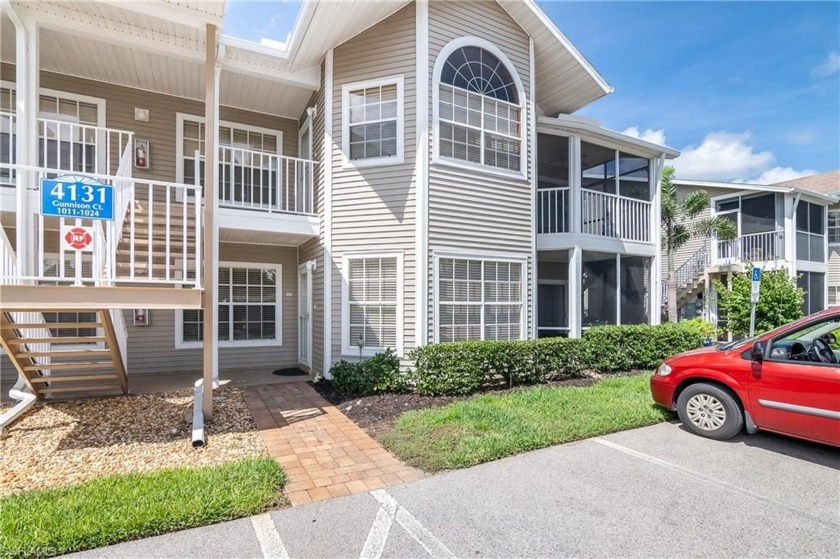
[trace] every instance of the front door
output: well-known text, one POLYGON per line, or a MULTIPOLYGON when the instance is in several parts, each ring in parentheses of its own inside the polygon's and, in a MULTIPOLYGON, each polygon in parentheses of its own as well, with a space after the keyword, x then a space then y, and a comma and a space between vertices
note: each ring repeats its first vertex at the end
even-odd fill
POLYGON ((311 367, 312 338, 312 323, 311 319, 312 297, 312 272, 310 263, 306 263, 299 266, 298 286, 298 362, 302 365, 311 367))
POLYGON ((840 331, 840 316, 835 315, 817 321, 795 332, 785 334, 768 342, 771 346, 767 359, 760 363, 753 363, 748 389, 753 418, 759 427, 832 444, 840 444, 840 366, 837 362, 837 335, 840 331))

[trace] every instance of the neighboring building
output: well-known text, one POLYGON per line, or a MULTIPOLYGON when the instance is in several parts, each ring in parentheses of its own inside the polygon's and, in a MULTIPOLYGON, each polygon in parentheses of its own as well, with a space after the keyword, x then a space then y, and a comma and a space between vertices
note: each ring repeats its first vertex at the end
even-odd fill
POLYGON ((835 197, 835 202, 828 206, 827 213, 828 270, 827 283, 827 306, 840 306, 840 170, 828 172, 779 183, 775 186, 791 187, 835 197))
MULTIPOLYGON (((830 285, 840 286, 840 257, 831 248, 831 208, 840 203, 840 189, 827 186, 832 180, 837 184, 836 172, 774 185, 759 185, 676 179, 679 198, 699 189, 705 190, 711 197, 710 209, 699 216, 697 220, 716 215, 732 220, 738 231, 738 238, 729 242, 695 236, 675 254, 675 273, 680 320, 701 316, 713 322, 720 320, 716 310, 713 283, 715 279, 725 280, 729 273, 743 271, 748 262, 766 269, 786 269, 806 292, 803 312, 809 314, 825 308, 833 295, 836 299, 838 290, 830 285), (824 186, 825 190, 805 187, 809 179, 824 186), (836 260, 836 276, 830 275, 832 254, 836 260)), ((667 258, 663 252, 662 276, 667 279, 667 258)), ((839 210, 833 221, 840 217, 839 210)))
POLYGON ((127 374, 204 370, 212 358, 225 377, 249 367, 267 371, 297 365, 313 374, 327 374, 332 363, 393 348, 402 356, 411 348, 434 342, 561 335, 578 336, 588 325, 659 322, 660 249, 658 183, 665 160, 678 152, 614 132, 573 113, 613 90, 534 2, 305 2, 288 44, 277 47, 220 35, 217 42, 206 42, 222 24, 223 2, 3 2, 0 107, 0 198, 4 236, 2 273, 5 341, 20 369, 40 377, 32 380, 39 395, 117 387, 127 374), (114 222, 39 217, 39 180, 63 173, 92 176, 116 189, 114 222), (92 233, 92 253, 70 249, 62 225, 81 225, 92 233), (216 343, 204 353, 203 299, 214 300, 216 343), (214 268, 203 267, 202 246, 218 247, 214 268), (63 360, 96 355, 101 364, 76 366, 63 360), (202 187, 215 186, 216 198, 207 206, 202 187), (111 384, 96 379, 101 368, 111 384))

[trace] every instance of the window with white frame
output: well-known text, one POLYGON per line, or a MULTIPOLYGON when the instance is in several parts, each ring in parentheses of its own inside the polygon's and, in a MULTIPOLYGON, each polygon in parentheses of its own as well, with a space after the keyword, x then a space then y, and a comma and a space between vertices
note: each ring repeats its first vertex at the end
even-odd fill
POLYGON ((523 132, 520 91, 512 71, 505 62, 489 50, 478 46, 466 45, 455 48, 443 62, 439 75, 437 114, 438 154, 440 158, 516 172, 521 172, 521 156, 523 132))
MULTIPOLYGON (((281 342, 281 266, 268 264, 224 264, 219 266, 218 281, 218 337, 220 345, 267 345, 281 342)), ((180 311, 177 346, 188 347, 193 344, 200 345, 203 339, 203 312, 199 309, 180 311)))
POLYGON ((403 104, 404 92, 402 75, 375 81, 361 83, 347 84, 342 87, 342 106, 343 110, 342 129, 342 145, 346 161, 353 165, 368 165, 402 163, 403 157, 404 123, 403 104))
POLYGON ((840 210, 828 211, 828 242, 832 244, 840 244, 840 210))
POLYGON ((344 267, 343 350, 346 354, 355 351, 377 352, 388 348, 401 352, 401 317, 402 254, 397 254, 348 256, 344 257, 344 267))
POLYGON ((450 342, 481 339, 506 340, 519 339, 523 336, 524 291, 523 286, 523 262, 457 258, 439 258, 437 269, 438 315, 437 338, 438 342, 450 342))

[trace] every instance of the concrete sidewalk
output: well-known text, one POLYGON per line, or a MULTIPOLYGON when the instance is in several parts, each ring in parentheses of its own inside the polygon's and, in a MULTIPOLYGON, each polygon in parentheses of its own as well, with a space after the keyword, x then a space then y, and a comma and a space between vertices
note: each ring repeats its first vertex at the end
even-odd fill
POLYGON ((840 557, 840 452, 836 449, 765 434, 720 443, 691 435, 676 424, 669 423, 541 450, 464 470, 449 472, 412 483, 225 523, 76 554, 81 558, 144 557, 272 557, 309 558, 338 557, 534 557, 582 556, 593 557, 840 557))

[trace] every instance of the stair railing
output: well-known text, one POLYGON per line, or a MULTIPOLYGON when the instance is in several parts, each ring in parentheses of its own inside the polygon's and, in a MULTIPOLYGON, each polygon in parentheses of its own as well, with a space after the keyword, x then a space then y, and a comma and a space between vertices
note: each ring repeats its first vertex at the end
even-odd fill
POLYGON ((697 280, 710 265, 711 261, 711 256, 709 242, 705 241, 701 247, 697 250, 675 271, 674 276, 676 283, 678 289, 683 286, 697 280))

